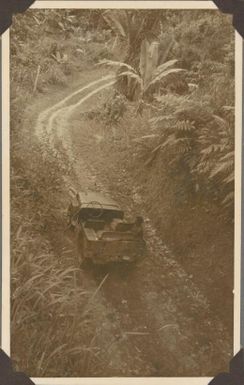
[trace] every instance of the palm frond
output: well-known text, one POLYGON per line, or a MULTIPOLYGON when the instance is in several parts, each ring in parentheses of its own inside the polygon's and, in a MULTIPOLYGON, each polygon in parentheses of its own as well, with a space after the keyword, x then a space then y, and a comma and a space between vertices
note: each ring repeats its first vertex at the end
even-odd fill
POLYGON ((107 23, 115 33, 120 34, 124 39, 126 36, 126 27, 125 23, 122 22, 121 17, 123 15, 119 15, 117 11, 116 13, 116 10, 108 10, 103 13, 103 17, 107 23))
POLYGON ((171 67, 176 64, 178 60, 176 59, 172 59, 174 60, 170 60, 158 66, 155 71, 154 74, 156 76, 163 71, 164 71, 170 67, 171 67))
POLYGON ((118 74, 118 77, 124 77, 122 76, 128 77, 132 79, 135 79, 138 83, 138 84, 142 85, 142 80, 140 76, 134 72, 130 71, 124 71, 126 72, 122 72, 118 74))
POLYGON ((164 78, 173 73, 177 73, 185 71, 184 69, 176 68, 174 69, 170 69, 166 71, 164 71, 161 73, 150 82, 146 88, 145 91, 148 90, 149 86, 150 88, 151 86, 156 84, 164 78))
POLYGON ((125 67, 129 70, 135 73, 136 73, 136 70, 131 66, 129 64, 117 61, 107 60, 109 59, 104 59, 100 61, 99 62, 97 65, 104 65, 112 67, 124 68, 125 67))

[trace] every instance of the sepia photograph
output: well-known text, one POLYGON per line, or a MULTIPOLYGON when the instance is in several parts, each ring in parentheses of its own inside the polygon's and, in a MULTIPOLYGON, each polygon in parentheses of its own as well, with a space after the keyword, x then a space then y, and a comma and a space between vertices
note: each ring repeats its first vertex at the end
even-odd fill
POLYGON ((208 9, 145 8, 131 1, 132 7, 49 8, 34 7, 14 17, 8 37, 9 57, 10 126, 9 133, 10 157, 10 334, 9 345, 14 368, 34 378, 147 377, 211 377, 228 370, 229 361, 233 357, 234 331, 235 201, 236 152, 235 139, 241 127, 236 127, 236 62, 237 38, 229 16, 212 7, 208 9))

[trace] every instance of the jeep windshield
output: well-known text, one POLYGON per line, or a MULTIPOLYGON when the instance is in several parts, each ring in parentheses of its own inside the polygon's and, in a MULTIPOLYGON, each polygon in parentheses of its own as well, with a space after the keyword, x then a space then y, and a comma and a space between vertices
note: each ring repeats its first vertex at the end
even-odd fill
POLYGON ((102 194, 95 192, 90 192, 86 193, 80 192, 78 194, 78 199, 80 206, 78 217, 78 222, 84 221, 90 219, 97 219, 106 221, 114 218, 123 219, 124 215, 123 211, 116 202, 112 199, 102 195, 102 194))
POLYGON ((122 220, 124 216, 124 215, 123 211, 114 209, 107 209, 106 207, 100 206, 98 207, 92 207, 94 208, 89 207, 85 207, 80 209, 79 211, 78 218, 78 222, 80 222, 88 220, 95 220, 100 219, 98 220, 108 221, 117 218, 122 220))

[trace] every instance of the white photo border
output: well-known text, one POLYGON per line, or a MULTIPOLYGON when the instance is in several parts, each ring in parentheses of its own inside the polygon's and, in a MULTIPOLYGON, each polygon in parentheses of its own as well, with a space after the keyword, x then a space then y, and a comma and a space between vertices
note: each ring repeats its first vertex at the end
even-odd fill
MULTIPOLYGON (((9 46, 10 42, 9 31, 6 31, 2 36, 2 153, 2 316, 1 341, 2 349, 11 357, 10 344, 10 50, 9 46)), ((241 347, 240 337, 241 339, 241 174, 242 152, 242 97, 243 75, 243 41, 240 35, 236 31, 235 46, 235 105, 236 109, 235 128, 235 238, 234 261, 234 319, 233 342, 233 350, 235 355, 241 347)), ((83 1, 77 0, 73 1, 63 0, 56 1, 36 0, 30 9, 66 9, 64 8, 75 9, 87 8, 94 9, 129 9, 127 8, 152 9, 218 9, 213 2, 208 0, 204 1, 143 1, 83 1)), ((164 385, 207 385, 211 378, 205 377, 152 377, 135 377, 131 378, 127 377, 81 378, 47 378, 38 378, 36 377, 32 379, 36 385, 103 385, 107 384, 120 385, 124 384, 129 385, 141 384, 141 382, 146 381, 153 385, 161 384, 164 385)))

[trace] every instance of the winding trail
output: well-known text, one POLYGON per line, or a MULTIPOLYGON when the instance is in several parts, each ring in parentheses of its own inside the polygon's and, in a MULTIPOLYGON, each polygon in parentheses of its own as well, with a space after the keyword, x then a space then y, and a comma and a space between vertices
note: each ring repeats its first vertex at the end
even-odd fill
MULTIPOLYGON (((70 116, 75 109, 79 107, 83 103, 95 94, 100 92, 106 88, 110 87, 116 82, 114 75, 108 75, 98 79, 84 86, 73 92, 69 95, 51 107, 45 110, 39 115, 35 128, 35 133, 42 144, 47 144, 48 142, 48 151, 52 150, 57 156, 55 149, 53 124, 55 123, 60 116, 65 116, 66 122, 70 117, 70 116), (95 87, 95 89, 82 97, 82 93, 92 88, 95 87), (69 104, 66 107, 66 103, 72 102, 78 95, 78 102, 69 104), (97 87, 100 83, 105 83, 101 86, 97 87), (110 82, 107 80, 111 80, 110 82)), ((43 146, 45 152, 47 149, 45 146, 43 146)))
MULTIPOLYGON (((107 324, 107 331, 111 339, 109 349, 113 356, 114 364, 118 370, 118 375, 157 376, 180 376, 209 375, 208 368, 212 366, 216 351, 224 357, 229 355, 229 347, 223 340, 223 335, 226 331, 221 321, 217 319, 211 314, 208 301, 201 293, 194 283, 157 235, 155 230, 152 226, 146 212, 142 213, 146 219, 145 230, 145 236, 149 251, 149 257, 133 269, 123 269, 117 266, 106 268, 94 269, 86 272, 87 284, 97 286, 109 274, 100 292, 112 317, 107 324), (207 338, 208 329, 215 329, 214 339, 207 338), (116 334, 113 334, 111 325, 116 325, 116 334), (219 346, 214 346, 219 338, 219 346)), ((35 131, 44 153, 51 153, 53 157, 64 163, 68 162, 72 168, 72 174, 64 176, 65 183, 67 188, 71 185, 78 189, 93 189, 95 183, 99 190, 105 193, 111 193, 106 185, 102 183, 96 170, 74 146, 74 139, 69 128, 74 113, 83 107, 86 102, 96 97, 98 93, 105 91, 115 83, 114 75, 109 75, 86 84, 57 103, 40 113, 35 127, 35 131)), ((135 203, 132 198, 128 203, 132 208, 135 203)), ((116 191, 112 191, 112 195, 117 198, 116 191)))

